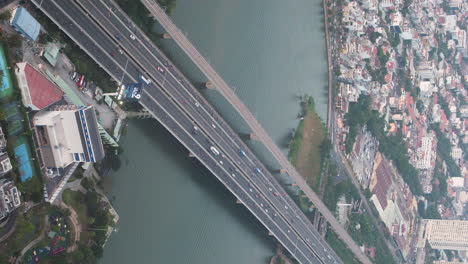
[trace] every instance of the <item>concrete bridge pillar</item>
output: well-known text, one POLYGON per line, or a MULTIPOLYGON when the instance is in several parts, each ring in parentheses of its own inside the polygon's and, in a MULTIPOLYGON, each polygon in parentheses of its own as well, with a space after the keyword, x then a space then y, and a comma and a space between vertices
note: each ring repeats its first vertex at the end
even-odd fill
POLYGON ((169 33, 163 33, 162 36, 163 39, 171 39, 172 38, 169 33))
POLYGON ((214 84, 210 81, 208 81, 205 83, 205 87, 208 89, 215 89, 216 88, 214 84))
POLYGON ((250 133, 246 134, 240 134, 240 137, 245 140, 258 140, 258 138, 256 134, 254 133, 250 133))
POLYGON ((288 172, 287 169, 282 168, 278 170, 275 171, 278 173, 282 174, 286 174, 288 172))

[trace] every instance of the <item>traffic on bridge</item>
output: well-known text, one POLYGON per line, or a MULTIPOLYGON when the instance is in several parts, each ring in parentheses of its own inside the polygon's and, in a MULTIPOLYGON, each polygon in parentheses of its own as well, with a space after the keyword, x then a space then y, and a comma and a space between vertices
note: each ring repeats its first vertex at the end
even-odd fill
POLYGON ((301 263, 343 263, 317 232, 306 217, 286 193, 276 180, 229 126, 208 103, 195 88, 166 57, 130 20, 112 1, 86 0, 79 1, 67 0, 31 0, 120 84, 145 81, 145 85, 141 97, 140 104, 151 113, 162 124, 202 163, 243 203, 281 244, 301 263))

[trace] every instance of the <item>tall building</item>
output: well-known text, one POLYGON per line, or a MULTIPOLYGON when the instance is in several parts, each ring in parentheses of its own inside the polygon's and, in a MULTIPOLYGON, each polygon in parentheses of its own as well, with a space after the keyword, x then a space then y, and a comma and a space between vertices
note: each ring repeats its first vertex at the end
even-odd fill
POLYGON ((429 242, 430 246, 434 249, 461 250, 468 250, 468 221, 458 220, 426 220, 426 225, 425 229, 424 238, 429 242))
POLYGON ((95 112, 93 106, 78 107, 71 105, 59 105, 48 111, 42 111, 34 116, 34 125, 39 135, 38 140, 45 166, 48 168, 64 168, 73 163, 86 162, 97 162, 104 158, 104 151, 103 146, 98 129, 98 125, 95 112))

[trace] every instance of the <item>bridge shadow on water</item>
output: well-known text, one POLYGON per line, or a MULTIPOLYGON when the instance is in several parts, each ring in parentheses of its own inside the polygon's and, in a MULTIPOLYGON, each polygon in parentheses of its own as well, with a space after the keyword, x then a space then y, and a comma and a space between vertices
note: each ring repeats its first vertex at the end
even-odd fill
POLYGON ((240 204, 236 203, 237 198, 207 169, 195 158, 188 157, 189 151, 168 131, 156 120, 132 120, 131 125, 142 131, 143 134, 150 139, 151 145, 161 149, 163 153, 173 159, 177 160, 178 165, 185 171, 184 176, 190 177, 191 182, 209 196, 219 207, 224 209, 234 221, 241 223, 250 232, 256 234, 261 241, 268 244, 273 249, 277 243, 276 239, 268 235, 268 230, 249 212, 247 208, 240 204))

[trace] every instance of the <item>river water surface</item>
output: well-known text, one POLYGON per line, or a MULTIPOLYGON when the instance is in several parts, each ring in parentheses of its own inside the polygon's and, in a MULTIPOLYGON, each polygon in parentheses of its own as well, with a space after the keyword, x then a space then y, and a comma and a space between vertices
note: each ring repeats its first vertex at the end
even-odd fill
MULTIPOLYGON (((189 158, 182 146, 155 121, 130 121, 126 134, 120 142, 125 150, 122 156, 122 168, 108 177, 110 196, 115 198, 114 204, 121 217, 117 233, 113 234, 105 249, 102 263, 139 263, 212 264, 267 263, 267 258, 273 254, 274 244, 265 231, 242 206, 235 204, 235 200, 216 179, 197 163, 189 158)), ((326 63, 321 0, 177 0, 177 8, 172 16, 175 22, 227 82, 234 87, 238 95, 255 115, 266 130, 283 150, 291 129, 297 127, 299 107, 298 95, 314 95, 317 110, 322 118, 326 118, 326 63)), ((187 75, 196 82, 205 82, 203 76, 171 41, 163 41, 162 46, 187 75)), ((215 92, 206 91, 205 95, 215 104, 239 132, 245 130, 243 124, 215 92)))

